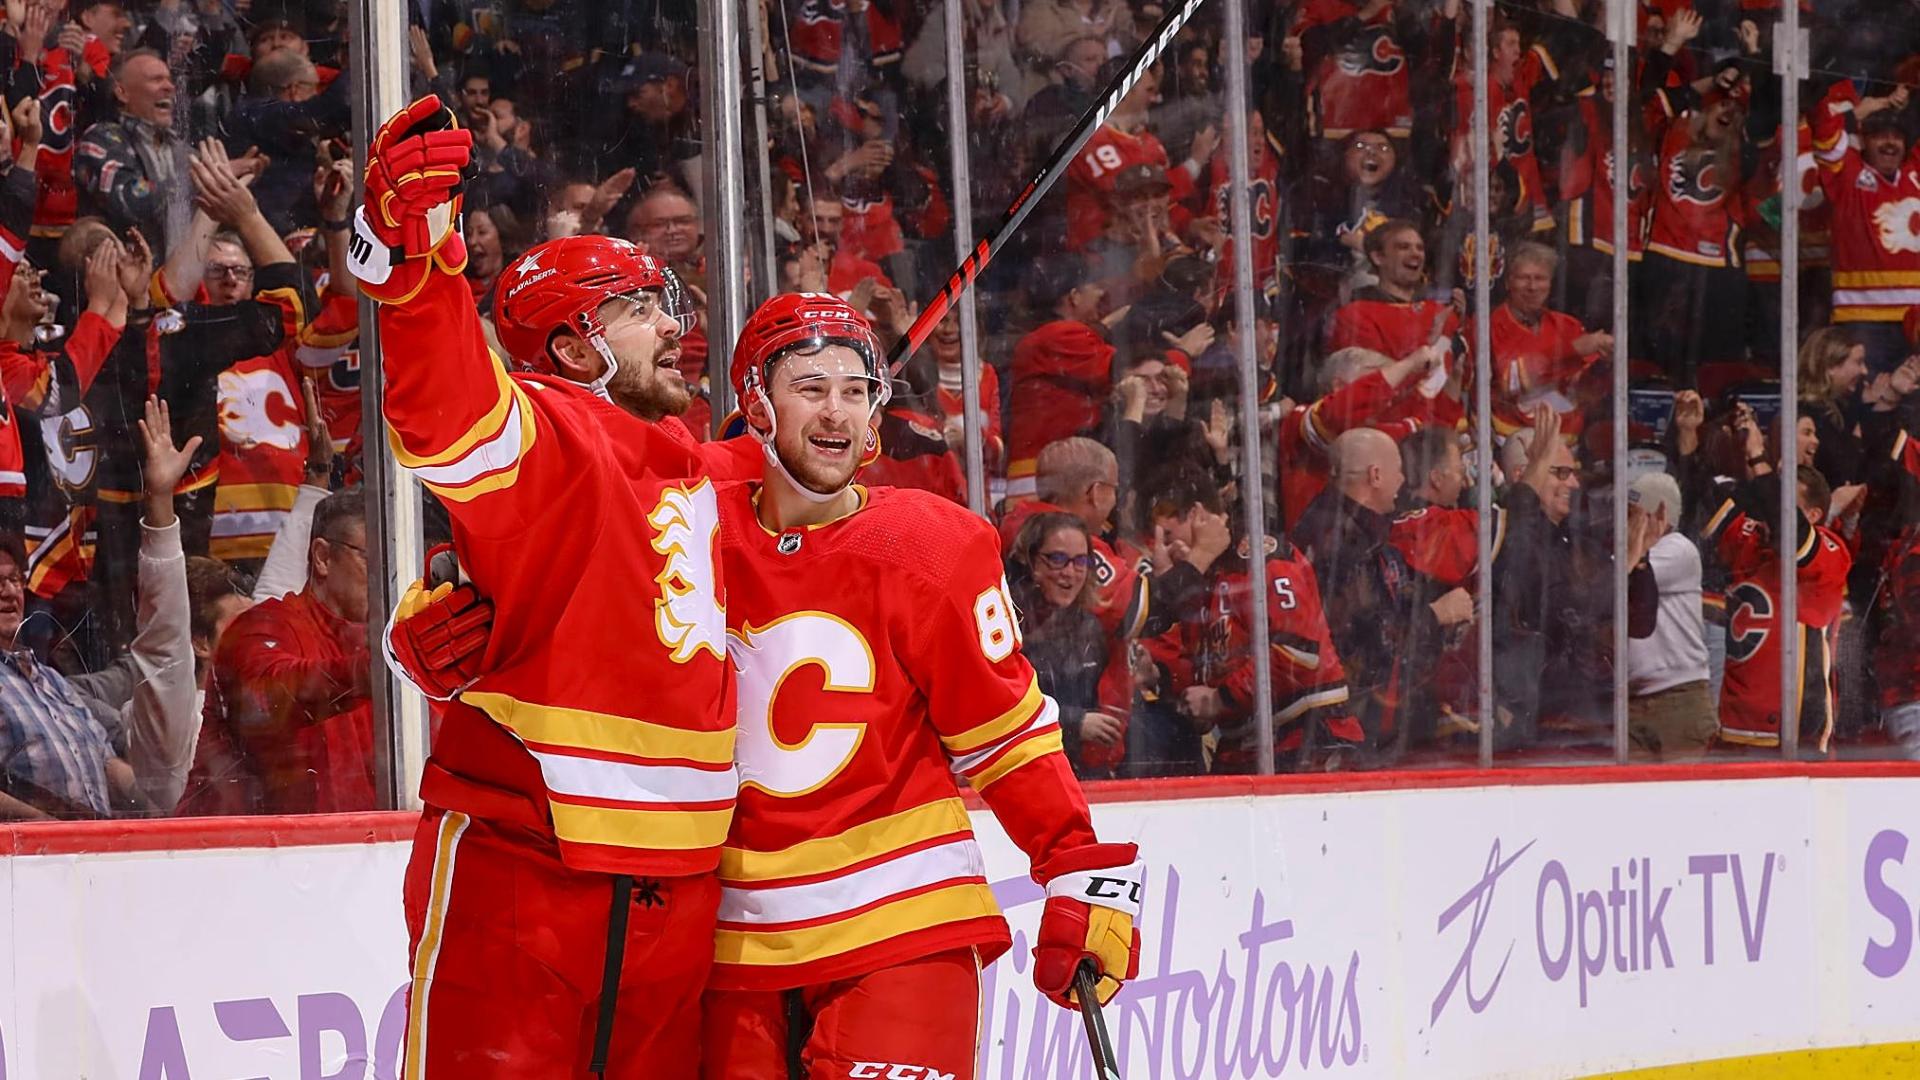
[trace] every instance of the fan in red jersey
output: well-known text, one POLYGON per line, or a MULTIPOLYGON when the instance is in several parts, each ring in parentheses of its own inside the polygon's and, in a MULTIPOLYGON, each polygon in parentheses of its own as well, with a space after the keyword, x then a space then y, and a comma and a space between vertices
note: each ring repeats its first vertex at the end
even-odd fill
MULTIPOLYGON (((1749 418, 1741 431, 1751 463, 1747 485, 1716 512, 1704 531, 1728 573, 1726 642, 1727 658, 1720 703, 1720 741, 1745 746, 1778 747, 1781 736, 1781 640, 1789 630, 1780 625, 1781 544, 1778 537, 1780 483, 1764 454, 1765 438, 1749 418)), ((1793 546, 1798 595, 1796 631, 1802 667, 1799 727, 1801 745, 1825 753, 1835 720, 1833 645, 1846 594, 1853 554, 1839 535, 1821 524, 1833 497, 1827 482, 1817 470, 1803 464, 1797 471, 1799 523, 1793 546)))
POLYGON ((889 394, 878 340, 866 320, 837 297, 803 292, 770 299, 743 327, 731 370, 745 419, 767 457, 763 483, 732 486, 722 496, 720 544, 728 587, 729 654, 738 672, 741 802, 721 863, 722 899, 704 1027, 706 1078, 781 1076, 793 1051, 813 1075, 846 1076, 861 1063, 886 1062, 959 1077, 973 1077, 981 968, 1010 947, 1010 934, 990 891, 956 778, 977 791, 1029 858, 1046 896, 1033 967, 1036 985, 1061 1004, 1071 1004, 1073 974, 1083 961, 1096 965, 1103 1002, 1137 971, 1138 916, 1145 875, 1133 844, 1100 844, 1062 748, 1057 712, 1024 657, 993 529, 958 506, 925 492, 853 485, 870 429, 889 394))
MULTIPOLYGON (((666 273, 629 243, 595 235, 563 238, 535 247, 501 274, 494 314, 501 343, 534 374, 510 374, 491 356, 462 269, 467 260, 457 221, 471 138, 434 97, 398 113, 370 140, 365 203, 357 212, 348 265, 379 309, 385 385, 382 403, 394 455, 446 504, 464 567, 499 612, 481 670, 462 680, 461 700, 446 705, 419 792, 425 807, 403 888, 412 959, 404 1076, 468 1080, 554 1075, 689 1080, 698 1073, 698 1004, 712 960, 718 865, 735 803, 733 680, 726 661, 714 478, 725 447, 702 447, 672 418, 688 401, 674 364, 682 323, 666 273)), ((415 591, 402 601, 401 626, 425 619, 436 598, 415 591)), ((436 603, 474 603, 472 589, 436 603)))

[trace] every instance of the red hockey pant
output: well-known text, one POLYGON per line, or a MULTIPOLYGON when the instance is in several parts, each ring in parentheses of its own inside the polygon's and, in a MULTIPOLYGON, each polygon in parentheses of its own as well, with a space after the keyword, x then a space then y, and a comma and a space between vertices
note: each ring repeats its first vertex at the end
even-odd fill
MULTIPOLYGON (((429 808, 421 820, 403 887, 413 972, 402 1080, 564 1080, 587 1077, 599 1020, 615 879, 611 875, 573 870, 560 862, 551 840, 529 829, 429 808)), ((698 1075, 700 995, 712 961, 718 883, 710 876, 636 880, 625 907, 628 917, 606 1072, 607 1080, 694 1080, 698 1075)))
POLYGON ((789 1080, 789 995, 797 994, 812 1026, 801 1051, 806 1080, 971 1080, 975 1075, 981 991, 979 965, 971 948, 944 952, 837 982, 790 991, 709 991, 704 1006, 705 1080, 789 1080))

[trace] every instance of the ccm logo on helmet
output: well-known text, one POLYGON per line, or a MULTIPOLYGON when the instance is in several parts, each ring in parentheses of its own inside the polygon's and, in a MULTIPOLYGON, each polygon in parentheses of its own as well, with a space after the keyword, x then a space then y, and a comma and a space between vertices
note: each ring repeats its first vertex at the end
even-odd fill
POLYGON ((803 310, 798 313, 799 317, 803 319, 821 318, 826 319, 843 319, 846 311, 839 309, 815 309, 813 310, 803 310))
POLYGON ((941 1072, 930 1067, 874 1062, 854 1062, 847 1076, 856 1080, 955 1080, 956 1074, 941 1072))

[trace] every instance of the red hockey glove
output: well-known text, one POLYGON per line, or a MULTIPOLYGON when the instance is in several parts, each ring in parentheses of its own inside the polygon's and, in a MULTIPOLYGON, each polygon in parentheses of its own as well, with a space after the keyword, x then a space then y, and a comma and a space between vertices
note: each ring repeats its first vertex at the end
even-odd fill
POLYGON ((1138 860, 1136 844, 1091 844, 1059 853, 1035 869, 1034 876, 1048 892, 1034 950, 1034 982, 1041 992, 1063 1007, 1077 1008, 1078 997, 1072 986, 1077 967, 1084 958, 1093 961, 1099 970, 1098 991, 1101 1004, 1107 1004, 1125 981, 1137 975, 1141 935, 1136 927, 1144 886, 1145 864, 1138 860))
POLYGON ((423 97, 385 122, 368 147, 364 203, 356 210, 349 246, 348 266, 368 294, 381 303, 402 303, 412 298, 435 268, 454 275, 465 269, 466 253, 459 225, 463 171, 472 154, 472 133, 459 128, 452 112, 436 97, 423 97))
POLYGON ((389 666, 432 700, 452 700, 478 678, 480 662, 489 642, 494 612, 493 605, 468 584, 455 583, 451 574, 433 574, 434 558, 444 552, 451 556, 452 548, 443 544, 429 553, 430 578, 446 578, 429 588, 427 580, 416 580, 403 595, 388 626, 385 642, 389 666))

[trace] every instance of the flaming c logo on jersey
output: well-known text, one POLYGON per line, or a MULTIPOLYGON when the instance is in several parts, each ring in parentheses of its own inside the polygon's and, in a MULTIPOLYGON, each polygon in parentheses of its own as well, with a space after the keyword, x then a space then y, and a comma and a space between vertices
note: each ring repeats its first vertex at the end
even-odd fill
POLYGON ((1880 205, 1874 211, 1872 216, 1880 246, 1889 253, 1906 254, 1920 252, 1920 198, 1909 197, 1880 205))
POLYGON ((662 594, 656 605, 656 626, 661 641, 671 649, 671 658, 678 663, 688 663, 704 648, 716 658, 725 659, 725 614, 718 600, 713 541, 718 529, 717 503, 711 483, 704 480, 691 487, 669 487, 664 491, 660 502, 647 519, 656 533, 650 545, 667 560, 656 579, 662 594))
POLYGON ((1503 158, 1521 157, 1533 150, 1533 133, 1529 103, 1523 99, 1509 103, 1497 116, 1497 142, 1503 158))
POLYGON ((1676 201, 1690 202, 1704 206, 1714 206, 1720 202, 1725 193, 1719 182, 1715 153, 1711 151, 1678 154, 1669 160, 1667 168, 1667 183, 1669 197, 1676 201))
POLYGON ((1406 57, 1385 26, 1374 25, 1363 28, 1349 47, 1339 54, 1338 63, 1341 70, 1348 75, 1391 74, 1402 70, 1406 57))

